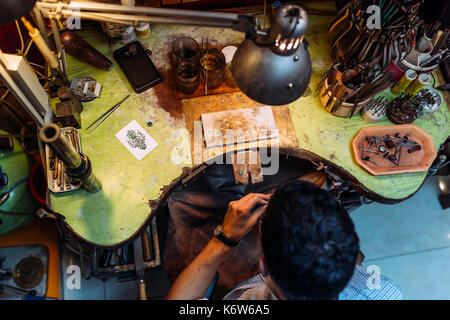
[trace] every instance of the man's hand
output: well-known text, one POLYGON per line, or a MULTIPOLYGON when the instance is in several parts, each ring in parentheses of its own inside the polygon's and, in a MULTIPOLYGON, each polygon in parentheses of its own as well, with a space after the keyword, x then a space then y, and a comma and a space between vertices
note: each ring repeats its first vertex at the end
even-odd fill
POLYGON ((251 230, 265 210, 271 195, 251 193, 238 200, 230 202, 223 223, 223 233, 229 238, 234 241, 239 241, 251 230))
MULTIPOLYGON (((204 297, 211 282, 220 265, 223 261, 228 251, 232 249, 213 237, 204 249, 200 253, 186 268, 178 277, 174 283, 166 299, 181 299, 185 300, 196 299, 204 297)), ((230 202, 228 209, 223 222, 223 233, 228 237, 234 241, 238 241, 246 235, 254 226, 266 208, 271 195, 257 194, 249 194, 237 201, 230 202)))

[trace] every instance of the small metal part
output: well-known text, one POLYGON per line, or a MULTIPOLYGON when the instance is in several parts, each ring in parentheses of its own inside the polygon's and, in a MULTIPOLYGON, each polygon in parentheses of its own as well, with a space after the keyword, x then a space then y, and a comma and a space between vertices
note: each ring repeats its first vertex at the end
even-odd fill
POLYGON ((387 150, 385 146, 381 145, 378 147, 378 151, 382 153, 385 153, 387 150))
POLYGON ((398 166, 399 164, 397 162, 397 157, 395 155, 391 154, 387 156, 388 159, 396 165, 398 166))
POLYGON ((364 152, 368 152, 378 154, 378 151, 371 150, 367 149, 363 149, 364 152))
MULTIPOLYGON (((63 191, 64 191, 66 183, 66 175, 64 169, 62 169, 61 178, 61 185, 60 190, 63 191)), ((64 166, 63 163, 62 166, 64 166)))
POLYGON ((397 155, 396 153, 397 157, 397 165, 400 165, 400 161, 402 152, 402 146, 398 146, 397 155))
POLYGON ((69 176, 66 174, 64 174, 64 178, 65 184, 66 189, 69 190, 71 189, 71 180, 70 176, 69 176))
POLYGON ((388 149, 391 149, 395 147, 395 146, 394 142, 390 139, 386 139, 388 140, 384 140, 385 144, 388 149))
POLYGON ((407 150, 409 154, 410 153, 412 153, 420 150, 423 148, 419 145, 416 146, 411 148, 407 150))
POLYGON ((362 160, 367 161, 368 161, 375 164, 376 166, 381 167, 381 165, 380 165, 376 162, 372 160, 369 156, 365 156, 367 157, 362 158, 362 160))
POLYGON ((77 132, 73 131, 72 130, 72 135, 74 139, 75 143, 75 146, 74 146, 77 151, 81 153, 80 140, 78 130, 77 132))
POLYGON ((365 156, 364 148, 365 150, 363 143, 361 146, 361 158, 364 158, 365 156))
POLYGON ((55 158, 54 163, 53 179, 54 180, 56 180, 58 177, 59 163, 59 159, 57 158, 55 158))
POLYGON ((373 137, 375 138, 376 147, 377 151, 379 147, 378 140, 379 142, 379 137, 377 136, 373 137))
POLYGON ((57 166, 57 183, 58 187, 61 187, 62 183, 63 168, 63 164, 61 160, 58 159, 57 166))
POLYGON ((53 170, 51 171, 55 170, 55 159, 50 159, 50 166, 49 164, 50 170, 53 170))

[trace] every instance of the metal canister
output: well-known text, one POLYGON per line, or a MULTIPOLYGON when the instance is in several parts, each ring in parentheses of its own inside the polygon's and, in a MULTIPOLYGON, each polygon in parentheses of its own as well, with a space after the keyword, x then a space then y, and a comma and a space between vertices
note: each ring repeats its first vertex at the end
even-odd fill
POLYGON ((409 69, 397 83, 391 88, 391 92, 396 95, 397 95, 401 93, 417 78, 417 74, 414 70, 410 69, 409 69))
POLYGON ((420 74, 416 80, 415 80, 407 87, 406 92, 407 93, 413 96, 415 96, 421 89, 430 84, 430 75, 428 74, 420 74))
POLYGON ((149 23, 145 22, 139 22, 137 26, 135 28, 136 36, 140 38, 147 38, 150 34, 150 27, 149 23))

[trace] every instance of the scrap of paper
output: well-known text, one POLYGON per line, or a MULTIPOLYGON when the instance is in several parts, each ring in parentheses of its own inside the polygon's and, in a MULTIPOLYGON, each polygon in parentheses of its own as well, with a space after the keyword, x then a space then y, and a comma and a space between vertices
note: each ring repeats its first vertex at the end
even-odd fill
POLYGON ((136 120, 133 120, 115 135, 118 140, 139 160, 141 160, 156 147, 158 146, 158 143, 138 124, 136 120))

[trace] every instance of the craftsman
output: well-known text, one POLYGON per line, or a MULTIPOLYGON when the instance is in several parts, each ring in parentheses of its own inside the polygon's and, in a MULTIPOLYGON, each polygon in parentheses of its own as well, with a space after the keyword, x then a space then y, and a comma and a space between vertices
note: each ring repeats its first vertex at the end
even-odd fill
POLYGON ((229 252, 233 249, 232 242, 238 243, 258 222, 260 226, 262 247, 264 256, 259 259, 260 274, 242 283, 232 290, 224 299, 235 300, 305 299, 388 300, 402 299, 403 295, 399 288, 387 278, 379 274, 369 274, 360 263, 359 239, 354 229, 353 223, 345 209, 341 207, 332 195, 309 182, 303 181, 294 181, 279 186, 273 196, 251 193, 238 200, 230 203, 222 225, 222 237, 216 235, 178 277, 168 294, 167 299, 196 299, 203 298, 219 266, 229 252))

